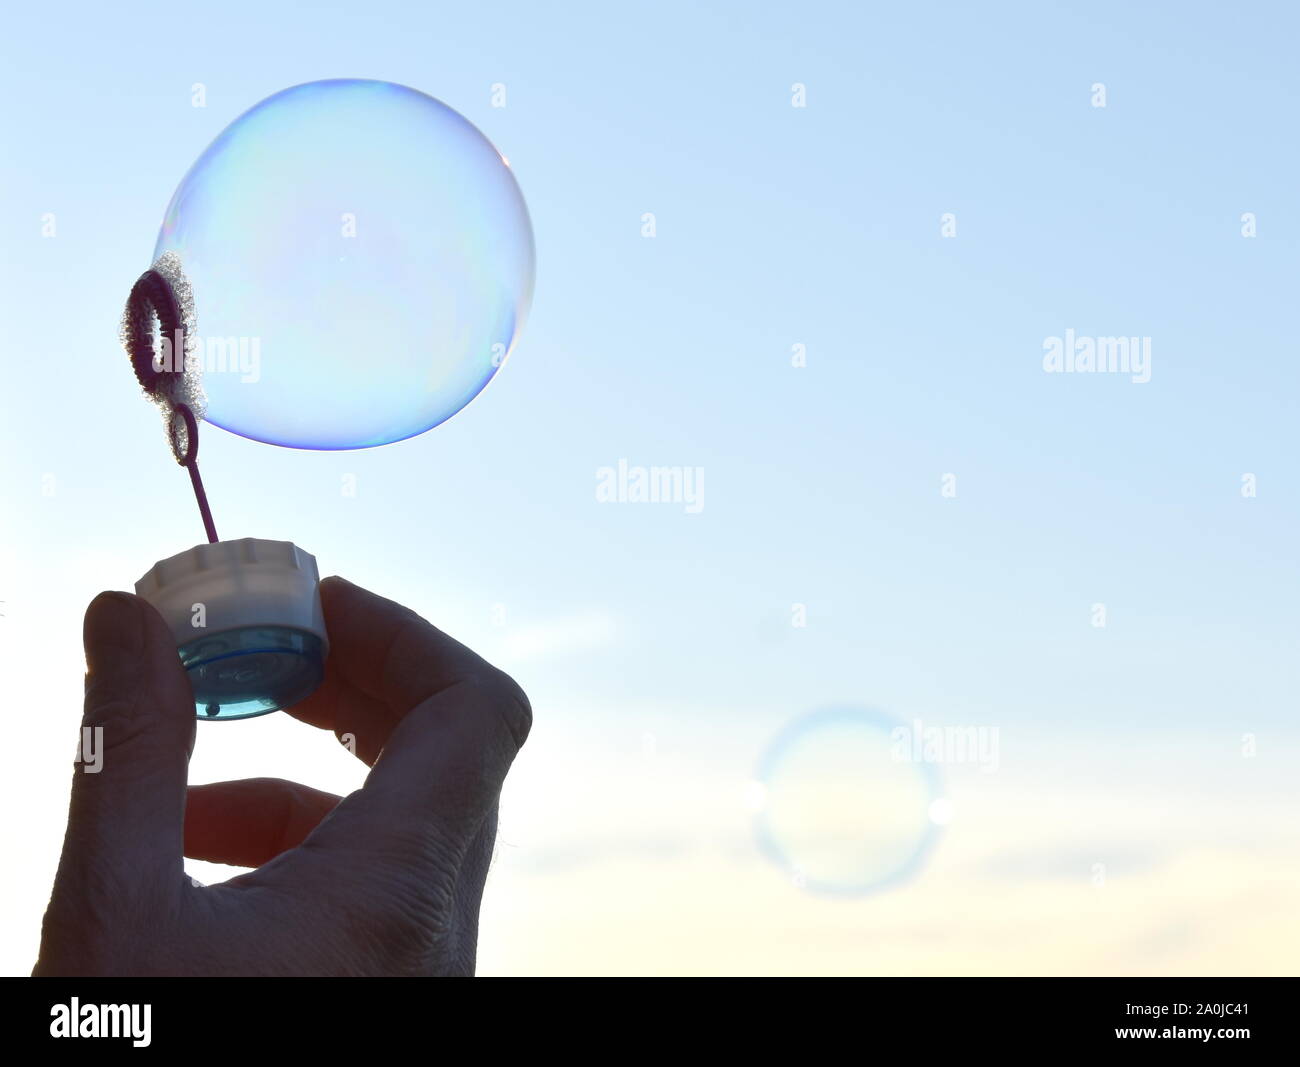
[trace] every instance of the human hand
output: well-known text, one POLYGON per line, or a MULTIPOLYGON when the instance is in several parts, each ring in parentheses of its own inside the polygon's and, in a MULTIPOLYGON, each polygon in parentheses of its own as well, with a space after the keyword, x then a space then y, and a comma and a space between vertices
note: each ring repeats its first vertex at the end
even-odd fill
POLYGON ((149 603, 124 593, 102 593, 89 607, 83 627, 88 668, 83 726, 103 727, 100 772, 75 772, 64 848, 44 922, 36 975, 418 975, 474 973, 480 900, 495 837, 497 800, 504 778, 532 723, 527 697, 510 678, 412 612, 336 577, 320 583, 331 647, 321 688, 289 713, 308 724, 335 731, 371 769, 362 788, 343 799, 279 779, 255 779, 189 787, 185 783, 196 727, 191 690, 169 630, 149 603), (218 885, 198 887, 183 872, 183 856, 258 868, 218 885))

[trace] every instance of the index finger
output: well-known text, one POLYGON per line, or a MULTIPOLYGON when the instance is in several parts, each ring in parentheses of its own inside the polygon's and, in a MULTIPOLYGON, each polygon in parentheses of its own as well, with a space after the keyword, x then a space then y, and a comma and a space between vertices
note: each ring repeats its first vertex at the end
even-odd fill
POLYGON ((372 764, 394 728, 415 707, 458 684, 486 685, 504 690, 518 689, 510 678, 469 649, 408 608, 336 576, 322 580, 320 590, 330 646, 324 683, 312 696, 288 710, 293 717, 341 735, 354 734, 358 756, 372 764))
POLYGON ((331 648, 325 684, 311 698, 289 711, 300 719, 336 730, 356 730, 359 756, 374 766, 362 791, 344 801, 339 810, 363 819, 371 846, 383 850, 392 834, 403 840, 412 826, 439 825, 450 842, 468 843, 498 796, 503 780, 531 728, 531 707, 522 689, 509 677, 409 609, 334 576, 320 584, 331 648))

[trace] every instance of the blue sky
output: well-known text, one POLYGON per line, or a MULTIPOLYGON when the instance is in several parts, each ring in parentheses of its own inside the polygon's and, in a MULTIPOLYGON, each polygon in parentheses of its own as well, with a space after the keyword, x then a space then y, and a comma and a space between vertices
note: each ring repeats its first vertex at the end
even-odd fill
MULTIPOLYGON (((293 539, 333 571, 408 603, 514 672, 534 696, 541 744, 589 746, 615 771, 652 733, 666 749, 701 746, 692 784, 749 773, 766 736, 814 706, 859 702, 901 717, 998 726, 1007 752, 1034 749, 1037 773, 1084 746, 1098 780, 1141 789, 1150 764, 1114 755, 1138 731, 1169 768, 1169 787, 1204 800, 1237 781, 1187 754, 1259 732, 1269 773, 1283 773, 1282 737, 1293 746, 1297 502, 1295 329, 1297 18, 1287 4, 525 5, 320 4, 311 9, 235 2, 214 7, 47 5, 10 14, 2 64, 8 152, 0 169, 9 384, 0 431, 1 638, 15 658, 75 657, 81 606, 100 587, 122 587, 202 534, 187 488, 116 344, 116 322, 131 282, 148 264, 167 199, 191 163, 231 119, 281 87, 324 77, 374 77, 415 86, 465 114, 509 157, 534 221, 538 268, 532 315, 508 367, 467 410, 425 436, 367 453, 297 453, 207 430, 201 460, 221 534, 293 539), (1043 373, 1043 340, 1066 333, 1150 337, 1152 379, 1043 373), (597 503, 596 470, 619 462, 704 468, 704 508, 597 503), (356 498, 339 493, 342 475, 357 475, 356 498), (807 627, 790 626, 793 604, 806 605, 807 627), (792 345, 806 345, 807 367, 791 367, 792 345), (1256 215, 1257 237, 1242 237, 1242 214, 1256 215), (806 85, 806 108, 791 107, 793 84, 806 85)), ((17 686, 21 704, 76 699, 76 674, 17 686)), ((210 778, 251 773, 235 740, 211 741, 210 778)), ((284 724, 236 726, 294 745, 284 724)), ((55 764, 64 735, 33 724, 55 764)), ((526 780, 544 795, 552 780, 539 762, 526 780)))

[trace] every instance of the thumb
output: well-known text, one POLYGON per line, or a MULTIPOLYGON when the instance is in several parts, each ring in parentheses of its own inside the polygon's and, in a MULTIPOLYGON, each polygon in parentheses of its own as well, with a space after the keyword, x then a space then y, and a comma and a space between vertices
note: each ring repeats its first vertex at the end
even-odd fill
POLYGON ((95 597, 84 618, 84 641, 87 664, 85 706, 60 877, 90 874, 99 885, 107 875, 115 891, 159 879, 179 885, 183 864, 183 829, 187 766, 196 730, 192 693, 173 638, 158 612, 142 598, 112 591, 95 597))

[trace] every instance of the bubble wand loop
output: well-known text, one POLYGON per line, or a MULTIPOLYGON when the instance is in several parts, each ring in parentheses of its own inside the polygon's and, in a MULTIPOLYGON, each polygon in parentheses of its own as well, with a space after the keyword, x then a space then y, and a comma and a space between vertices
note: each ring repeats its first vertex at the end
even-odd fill
POLYGON ((179 298, 171 280, 159 270, 151 268, 138 279, 131 291, 124 316, 122 334, 134 372, 146 394, 163 409, 167 417, 169 442, 177 462, 188 471, 209 544, 219 540, 197 463, 198 449, 198 417, 192 404, 202 402, 202 389, 186 364, 186 339, 193 320, 187 285, 181 284, 186 297, 179 298), (155 320, 158 338, 155 346, 155 320))

